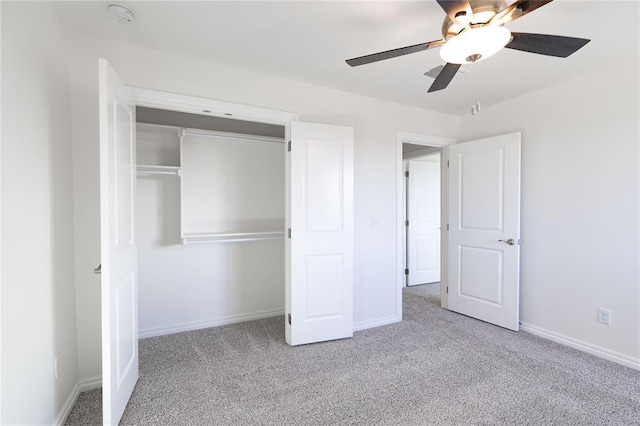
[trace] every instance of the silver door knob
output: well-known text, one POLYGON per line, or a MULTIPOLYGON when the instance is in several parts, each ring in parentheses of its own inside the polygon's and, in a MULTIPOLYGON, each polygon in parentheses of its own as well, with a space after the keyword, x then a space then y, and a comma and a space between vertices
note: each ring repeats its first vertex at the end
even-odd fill
POLYGON ((498 240, 499 242, 503 242, 507 244, 512 246, 516 244, 516 241, 514 239, 510 238, 511 239, 503 240, 498 240))

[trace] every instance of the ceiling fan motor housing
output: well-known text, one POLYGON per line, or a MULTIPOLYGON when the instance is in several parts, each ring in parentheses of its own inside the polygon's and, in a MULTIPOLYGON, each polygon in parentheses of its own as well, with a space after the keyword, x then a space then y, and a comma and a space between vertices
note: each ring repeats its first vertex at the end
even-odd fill
POLYGON ((490 21, 495 15, 507 6, 507 2, 503 0, 477 0, 479 1, 474 1, 472 5, 473 17, 467 17, 465 12, 456 14, 458 21, 456 22, 446 15, 445 16, 442 28, 443 39, 448 40, 460 34, 468 26, 465 24, 476 25, 483 25, 490 21))

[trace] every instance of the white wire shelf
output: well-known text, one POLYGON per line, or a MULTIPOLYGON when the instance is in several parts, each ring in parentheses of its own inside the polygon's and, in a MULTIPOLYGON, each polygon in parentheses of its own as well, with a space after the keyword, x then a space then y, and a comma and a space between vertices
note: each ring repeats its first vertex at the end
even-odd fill
POLYGON ((149 165, 137 165, 136 169, 138 174, 149 175, 173 175, 180 176, 180 166, 171 166, 149 165))
POLYGON ((226 233, 206 233, 182 234, 182 244, 214 243, 252 241, 265 240, 284 239, 284 231, 265 231, 261 232, 248 232, 226 233))

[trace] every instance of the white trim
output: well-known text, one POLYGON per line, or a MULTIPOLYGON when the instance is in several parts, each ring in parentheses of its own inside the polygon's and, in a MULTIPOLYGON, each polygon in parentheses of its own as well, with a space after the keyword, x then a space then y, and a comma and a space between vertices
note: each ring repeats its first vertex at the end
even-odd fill
POLYGON ((76 384, 63 405, 56 418, 53 422, 51 426, 60 426, 64 425, 76 402, 80 393, 79 383, 76 384))
POLYGON ((395 323, 400 322, 402 319, 401 314, 400 316, 394 315, 394 316, 368 321, 361 322, 357 323, 354 323, 353 331, 360 331, 372 328, 378 327, 395 323))
POLYGON ((400 144, 400 149, 402 143, 409 143, 418 145, 440 147, 444 147, 456 143, 456 139, 447 137, 436 136, 418 133, 402 131, 397 131, 397 138, 400 144))
POLYGON ((102 388, 102 377, 103 376, 99 375, 94 376, 82 379, 79 382, 79 388, 80 392, 84 392, 92 390, 102 388))
POLYGON ((52 424, 52 426, 61 426, 65 424, 69 416, 79 397, 80 393, 101 388, 102 386, 102 379, 101 375, 86 378, 78 381, 69 395, 61 409, 52 424))
POLYGON ((288 125, 289 122, 298 120, 298 114, 266 108, 258 107, 223 101, 170 93, 140 88, 132 88, 137 106, 153 108, 158 108, 167 110, 222 117, 232 119, 239 119, 257 122, 288 125))
MULTIPOLYGON (((405 281, 404 269, 405 261, 404 215, 405 197, 403 186, 404 173, 402 143, 409 143, 418 145, 439 147, 443 148, 455 143, 457 139, 403 131, 397 131, 396 183, 396 261, 396 316, 400 322, 402 315, 402 291, 405 281)), ((442 209, 441 216, 443 221, 447 216, 447 204, 446 200, 447 186, 445 167, 447 159, 446 149, 441 149, 441 203, 442 209)), ((441 301, 442 307, 446 308, 446 255, 441 255, 441 301)), ((441 232, 442 243, 441 252, 446 254, 446 232, 441 232)))
POLYGON ((138 335, 139 339, 159 336, 214 327, 267 318, 278 316, 284 316, 284 308, 263 311, 247 314, 230 316, 213 320, 181 323, 161 327, 151 328, 140 330, 138 335))
POLYGON ((522 322, 520 322, 520 329, 531 334, 559 343, 564 345, 622 365, 636 370, 640 370, 640 358, 636 358, 623 354, 589 343, 558 333, 536 326, 522 322))

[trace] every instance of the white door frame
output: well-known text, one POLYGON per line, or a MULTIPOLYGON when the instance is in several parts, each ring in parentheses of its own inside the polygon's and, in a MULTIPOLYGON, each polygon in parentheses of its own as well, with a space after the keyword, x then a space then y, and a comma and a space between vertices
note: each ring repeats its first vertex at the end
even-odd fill
MULTIPOLYGON (((290 139, 291 121, 298 121, 298 114, 282 111, 217 100, 139 88, 132 88, 136 106, 219 117, 271 124, 284 126, 285 132, 285 144, 283 144, 283 154, 285 158, 285 175, 289 175, 289 167, 287 147, 287 143, 290 139)), ((285 197, 285 228, 290 227, 291 220, 290 213, 290 202, 289 197, 285 197)), ((290 273, 289 246, 285 245, 285 278, 288 282, 290 273)), ((289 305, 289 292, 288 286, 283 296, 285 307, 289 305)), ((289 181, 285 179, 285 192, 289 193, 289 181)))
MULTIPOLYGON (((396 172, 397 181, 396 198, 397 211, 396 216, 396 234, 397 246, 396 250, 397 304, 398 320, 402 320, 402 292, 405 282, 405 239, 404 212, 405 206, 403 154, 402 146, 404 142, 417 145, 438 147, 443 148, 455 143, 457 139, 403 131, 397 131, 397 149, 396 172)), ((447 308, 446 286, 447 282, 447 237, 446 228, 442 227, 441 236, 441 307, 447 308)), ((441 221, 445 221, 448 216, 447 190, 448 186, 446 170, 446 164, 448 157, 446 150, 442 148, 441 153, 441 221)))

